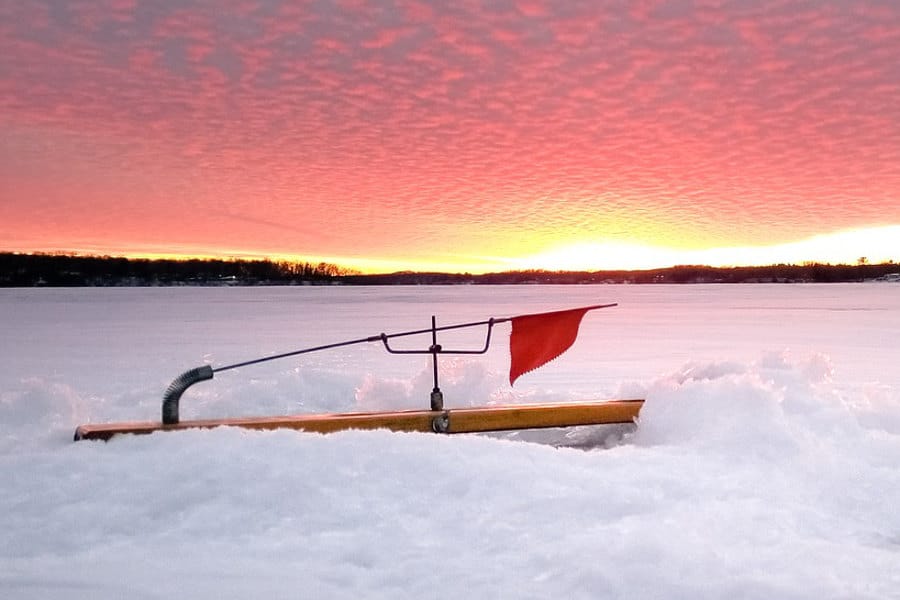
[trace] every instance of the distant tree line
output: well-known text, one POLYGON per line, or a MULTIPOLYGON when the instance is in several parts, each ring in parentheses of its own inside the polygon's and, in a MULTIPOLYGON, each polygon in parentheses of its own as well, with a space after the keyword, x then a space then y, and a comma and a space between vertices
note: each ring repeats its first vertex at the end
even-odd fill
POLYGON ((233 285, 286 284, 311 283, 326 284, 351 271, 329 263, 318 263, 259 260, 192 259, 186 260, 164 259, 134 259, 104 256, 81 256, 52 253, 25 254, 13 253, 0 253, 0 287, 69 286, 233 285))
POLYGON ((644 271, 634 277, 634 283, 800 283, 804 282, 826 283, 862 281, 875 279, 900 271, 900 266, 892 262, 879 264, 862 263, 854 265, 841 264, 835 265, 810 262, 799 265, 785 264, 751 267, 715 267, 686 265, 663 269, 644 271))
POLYGON ((188 259, 134 259, 104 256, 81 256, 43 253, 35 254, 0 253, 0 287, 69 286, 268 285, 323 284, 369 285, 528 284, 592 284, 615 283, 651 284, 724 283, 754 283, 847 282, 889 278, 900 272, 900 264, 892 262, 872 264, 862 258, 855 265, 810 263, 800 265, 784 264, 755 267, 718 267, 687 265, 648 270, 562 271, 528 270, 481 274, 410 272, 370 275, 363 275, 330 263, 319 263, 260 260, 188 259))
POLYGON ((409 272, 375 275, 349 275, 341 277, 340 281, 345 284, 378 285, 400 284, 413 285, 458 284, 581 284, 624 283, 643 284, 666 283, 671 284, 702 283, 786 283, 817 282, 822 283, 864 281, 880 278, 900 272, 900 264, 893 263, 871 264, 862 261, 855 265, 836 265, 817 263, 797 265, 782 264, 756 267, 718 267, 687 265, 648 270, 562 271, 528 270, 473 275, 467 274, 423 273, 409 272))

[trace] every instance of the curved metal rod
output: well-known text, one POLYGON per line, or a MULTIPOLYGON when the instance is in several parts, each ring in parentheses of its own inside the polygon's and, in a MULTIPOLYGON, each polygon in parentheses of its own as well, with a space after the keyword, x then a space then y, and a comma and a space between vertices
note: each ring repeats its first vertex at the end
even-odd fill
POLYGON ((177 424, 179 421, 179 404, 180 398, 186 389, 195 383, 206 380, 212 379, 214 375, 214 370, 208 365, 203 366, 191 369, 183 373, 170 383, 164 394, 162 406, 162 424, 177 424))

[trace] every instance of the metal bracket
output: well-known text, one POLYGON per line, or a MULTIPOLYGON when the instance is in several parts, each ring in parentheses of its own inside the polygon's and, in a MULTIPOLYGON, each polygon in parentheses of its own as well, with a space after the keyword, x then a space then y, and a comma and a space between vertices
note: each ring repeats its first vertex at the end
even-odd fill
POLYGON ((443 411, 440 415, 434 417, 432 421, 432 428, 435 433, 449 433, 450 425, 450 416, 449 411, 443 411))
MULTIPOLYGON (((455 327, 447 327, 437 328, 436 323, 436 317, 432 314, 431 325, 432 342, 428 350, 399 350, 391 347, 388 341, 391 336, 381 333, 380 338, 387 352, 393 354, 431 354, 432 358, 434 386, 430 396, 430 406, 433 411, 443 410, 443 394, 439 387, 438 368, 438 354, 473 355, 485 354, 490 346, 492 329, 497 320, 492 318, 485 322, 487 329, 484 345, 481 349, 473 350, 447 350, 437 343, 437 331, 450 329, 455 327)), ((436 432, 445 432, 449 422, 449 416, 436 417, 433 426, 436 432), (445 425, 438 425, 438 419, 444 419, 445 425)))
MULTIPOLYGON (((382 333, 375 338, 382 341, 387 352, 394 354, 442 354, 473 355, 484 354, 488 351, 491 340, 492 327, 497 323, 507 321, 508 319, 500 320, 492 318, 482 323, 476 323, 487 325, 487 331, 484 345, 481 349, 475 350, 448 350, 436 343, 436 332, 450 329, 459 328, 451 326, 447 327, 436 327, 435 317, 432 315, 432 328, 421 333, 432 331, 433 345, 426 350, 401 350, 393 348, 389 345, 388 340, 392 337, 397 337, 382 333)), ((469 323, 463 326, 471 326, 469 323)))

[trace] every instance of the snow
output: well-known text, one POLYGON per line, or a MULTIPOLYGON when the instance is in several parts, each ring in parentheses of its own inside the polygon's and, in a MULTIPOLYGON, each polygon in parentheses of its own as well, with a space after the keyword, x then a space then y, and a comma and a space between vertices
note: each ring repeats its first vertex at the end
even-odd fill
MULTIPOLYGON (((489 597, 520 598, 900 598, 900 329, 900 288, 891 283, 839 285, 77 289, 0 290, 0 598, 412 598, 489 597), (207 362, 217 366, 293 349, 428 326, 433 313, 441 325, 605 302, 621 305, 587 314, 577 342, 566 354, 508 387, 508 326, 500 325, 487 355, 442 360, 441 383, 447 406, 646 396, 639 425, 470 436, 353 432, 328 435, 225 429, 119 437, 110 442, 70 442, 75 425, 87 422, 158 419, 162 390, 180 372, 207 362)), ((226 372, 191 388, 182 399, 182 418, 427 407, 431 368, 424 357, 388 356, 378 344, 363 344, 226 372)), ((440 338, 446 347, 478 347, 484 332, 467 331, 440 338)), ((404 341, 405 347, 428 346, 427 336, 404 341)))

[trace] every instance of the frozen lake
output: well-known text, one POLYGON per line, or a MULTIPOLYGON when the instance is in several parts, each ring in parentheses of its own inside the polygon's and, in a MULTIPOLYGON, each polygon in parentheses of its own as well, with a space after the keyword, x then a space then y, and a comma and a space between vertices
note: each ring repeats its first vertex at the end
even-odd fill
MULTIPOLYGON (((217 288, 103 288, 0 290, 0 306, 5 334, 1 340, 0 389, 9 391, 32 378, 69 387, 78 396, 124 406, 132 417, 156 417, 156 404, 169 381, 187 368, 209 362, 216 367, 266 355, 381 333, 428 328, 433 313, 440 325, 616 301, 620 306, 587 314, 577 342, 562 358, 523 378, 512 391, 504 382, 508 363, 508 325, 497 325, 495 342, 486 356, 463 360, 446 358, 448 366, 469 362, 497 379, 479 394, 523 396, 545 393, 594 397, 613 395, 624 381, 650 381, 691 361, 754 361, 766 353, 788 353, 798 359, 819 354, 831 360, 836 383, 900 385, 900 369, 896 369, 900 329, 900 288, 890 284, 840 284, 830 285, 658 286, 533 286, 217 288), (136 400, 155 408, 148 412, 134 406, 136 400)), ((251 395, 285 403, 283 408, 349 409, 357 388, 374 379, 413 379, 427 368, 427 358, 391 356, 378 343, 338 349, 220 374, 215 381, 195 387, 205 403, 232 396, 231 391, 251 384, 262 389, 239 391, 247 413, 257 406, 251 395)), ((483 341, 482 329, 441 334, 445 346, 477 347, 483 341)), ((96 403, 79 406, 89 420, 112 419, 96 403)), ((448 397, 448 405, 485 402, 466 389, 466 396, 448 397)), ((401 342, 409 347, 427 348, 428 335, 401 342)), ((185 411, 198 404, 185 398, 185 411)))
MULTIPOLYGON (((599 597, 888 598, 900 585, 900 285, 874 284, 812 285, 0 289, 0 538, 0 596, 5 598, 106 597, 370 597, 599 597), (608 302, 620 305, 586 314, 576 344, 560 358, 508 386, 508 324, 496 326, 493 346, 485 356, 442 359, 441 382, 447 407, 492 403, 624 397, 647 397, 638 430, 604 428, 485 437, 353 432, 328 436, 282 432, 257 433, 223 430, 116 439, 110 443, 70 443, 75 425, 87 422, 158 419, 163 389, 183 370, 206 363, 219 366, 311 346, 430 326, 431 314, 444 325, 608 302)), ((377 343, 351 346, 221 373, 187 391, 181 402, 183 418, 427 407, 432 375, 426 357, 391 356, 377 343)), ((480 347, 483 329, 441 334, 444 347, 480 347)), ((405 338, 403 347, 427 348, 430 339, 405 338)))

